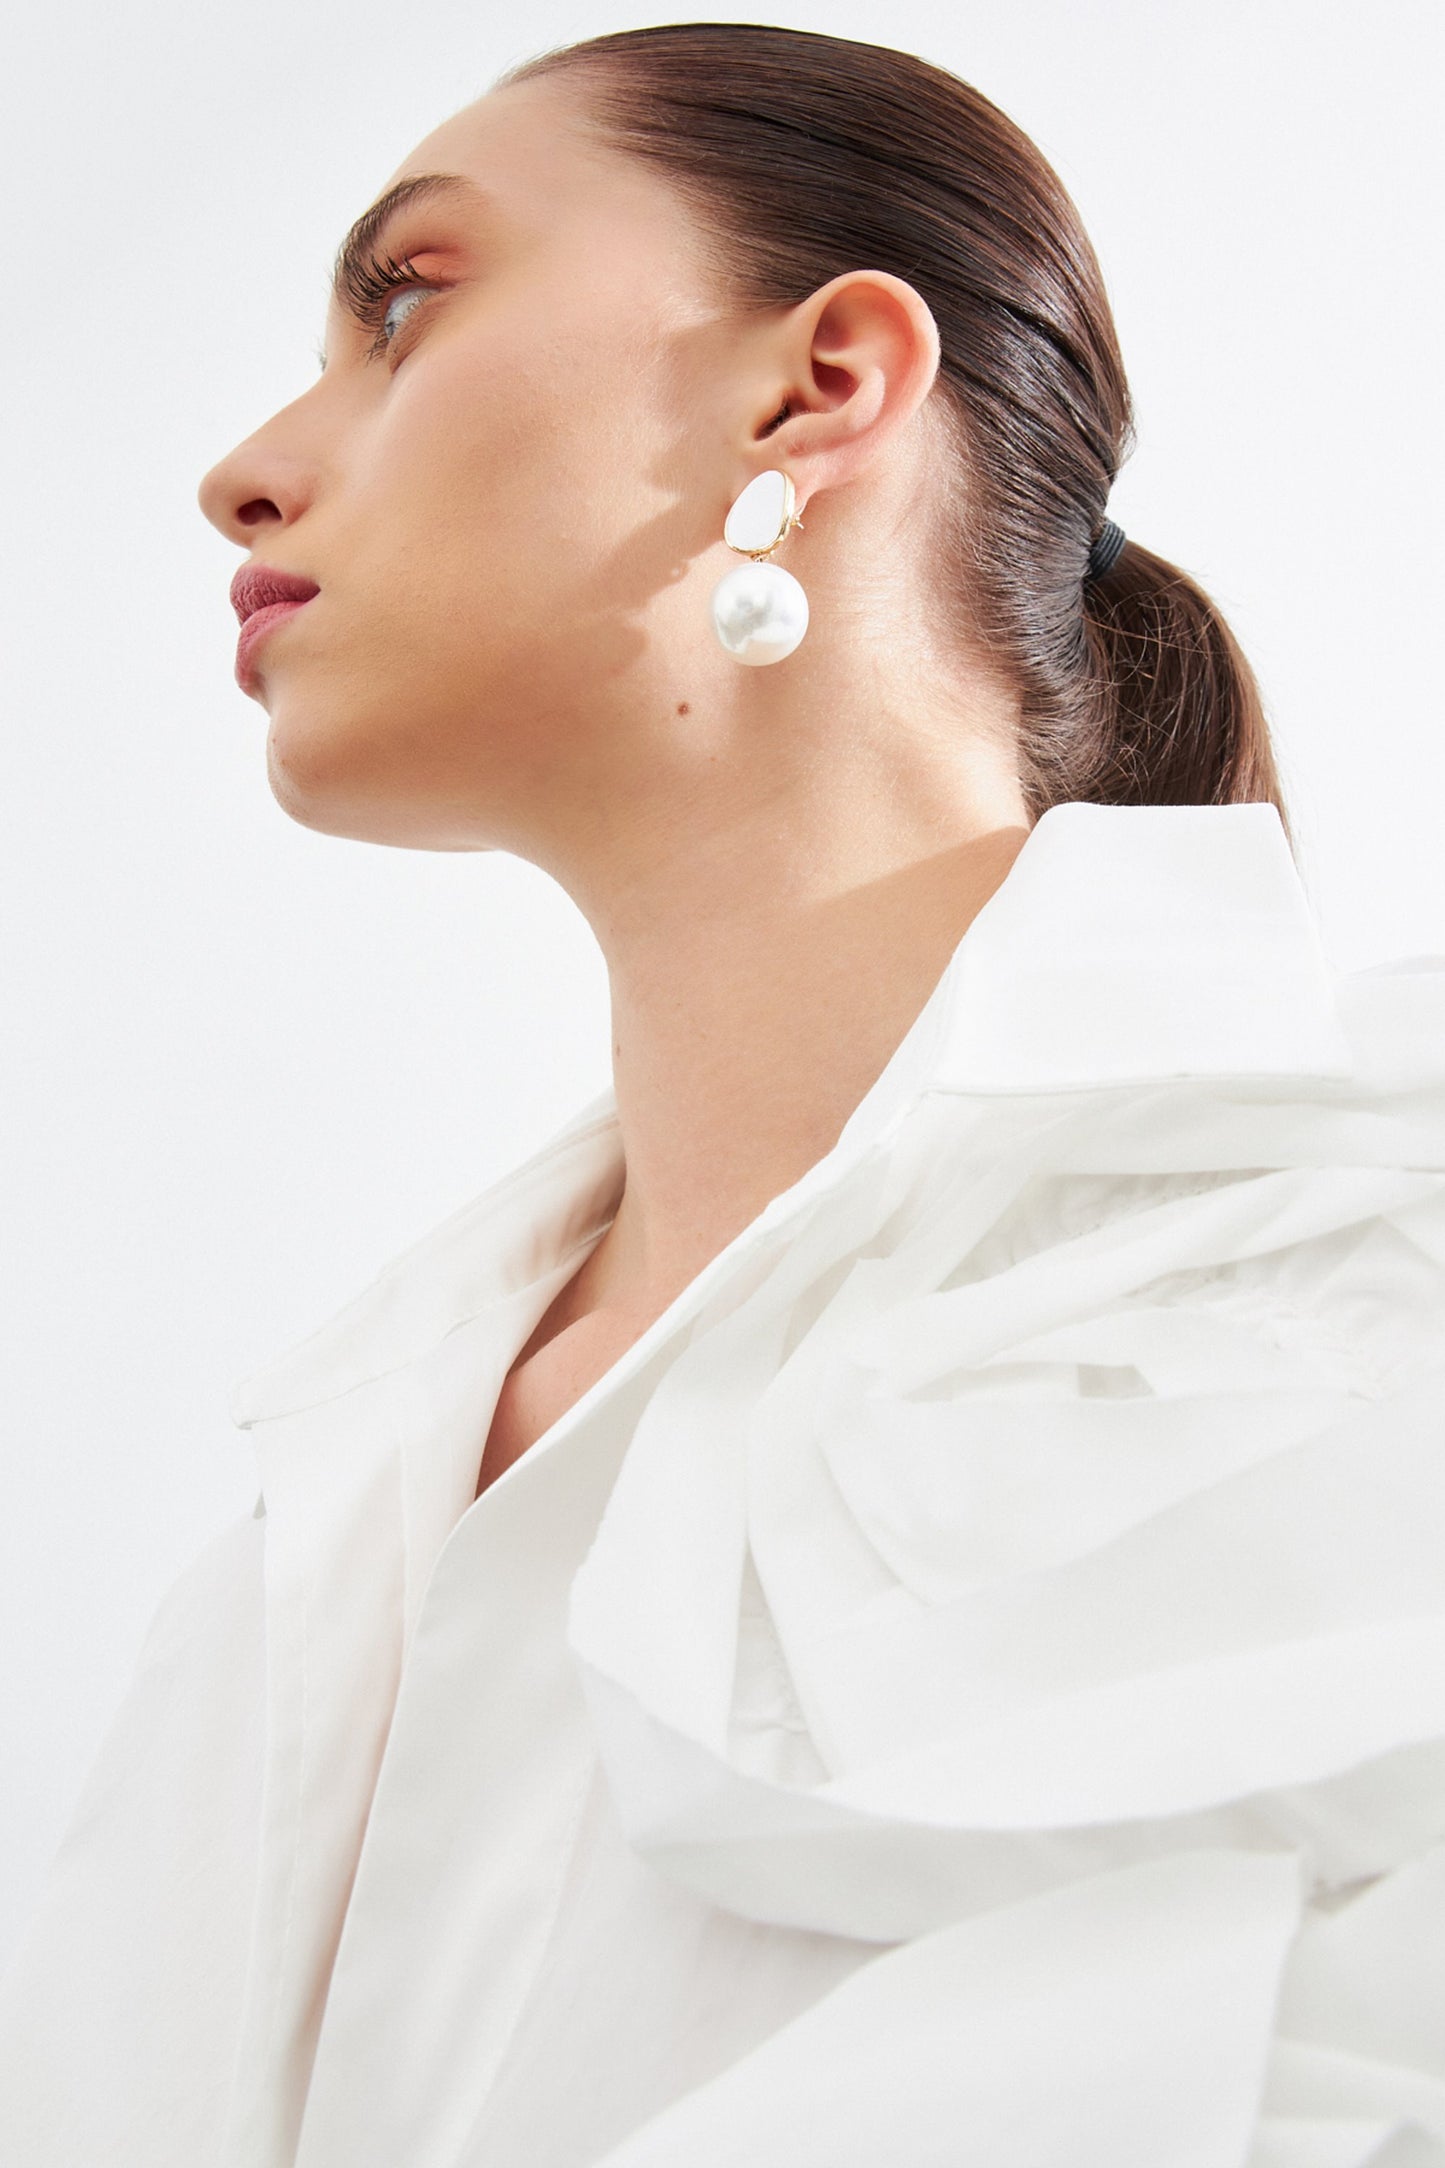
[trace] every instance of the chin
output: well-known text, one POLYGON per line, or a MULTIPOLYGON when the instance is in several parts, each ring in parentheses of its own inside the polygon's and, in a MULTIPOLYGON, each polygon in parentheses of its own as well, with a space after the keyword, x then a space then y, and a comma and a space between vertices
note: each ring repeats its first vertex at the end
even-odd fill
POLYGON ((441 851, 476 851, 501 847, 495 838, 474 833, 460 822, 455 804, 430 804, 422 791, 408 788, 408 777, 396 773, 394 748, 390 765, 367 761, 354 738, 311 731, 298 733, 278 727, 274 719, 267 741, 267 770, 272 796, 288 817, 314 832, 399 848, 441 851))
POLYGON ((283 811, 300 824, 324 833, 346 832, 341 808, 345 795, 335 756, 324 758, 324 734, 302 730, 283 723, 273 714, 266 744, 267 775, 272 794, 283 811))
POLYGON ((398 840, 385 832, 396 812, 381 794, 367 791, 354 750, 348 758, 346 746, 324 732, 281 727, 274 716, 266 747, 268 781, 276 803, 292 820, 316 832, 379 842, 398 840))

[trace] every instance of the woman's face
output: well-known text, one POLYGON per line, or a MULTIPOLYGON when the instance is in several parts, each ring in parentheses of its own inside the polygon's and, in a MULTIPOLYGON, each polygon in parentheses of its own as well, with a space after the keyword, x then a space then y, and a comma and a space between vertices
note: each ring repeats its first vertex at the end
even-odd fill
POLYGON ((198 491, 206 518, 247 552, 246 564, 302 575, 320 591, 258 645, 249 688, 269 713, 268 763, 277 801, 303 824, 333 833, 442 850, 504 846, 547 860, 560 828, 601 819, 631 770, 642 780, 685 704, 703 698, 729 666, 707 622, 709 587, 735 560, 719 539, 731 497, 764 462, 756 456, 777 367, 711 285, 687 209, 661 176, 589 135, 576 94, 553 81, 513 84, 453 116, 420 145, 388 186, 424 174, 455 174, 457 183, 416 193, 373 235, 370 255, 410 265, 406 287, 383 294, 366 326, 332 300, 321 378, 214 466, 198 491))

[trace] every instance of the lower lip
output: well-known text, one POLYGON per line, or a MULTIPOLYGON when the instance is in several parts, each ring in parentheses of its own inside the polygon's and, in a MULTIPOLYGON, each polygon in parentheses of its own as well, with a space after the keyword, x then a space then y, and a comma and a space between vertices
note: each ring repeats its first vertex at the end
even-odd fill
POLYGON ((241 689, 248 692, 252 689, 253 677, 250 666, 252 657, 260 641, 275 627, 306 607, 308 601, 294 601, 269 605, 254 612, 247 618, 241 628, 236 651, 235 678, 241 689))

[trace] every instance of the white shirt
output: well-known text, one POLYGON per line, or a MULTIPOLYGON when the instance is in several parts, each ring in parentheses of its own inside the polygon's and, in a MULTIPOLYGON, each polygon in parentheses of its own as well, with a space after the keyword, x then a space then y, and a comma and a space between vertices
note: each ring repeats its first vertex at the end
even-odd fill
POLYGON ((332 1320, 233 1390, 233 1413, 258 1456, 257 1512, 220 1532, 166 1595, 57 1857, 0 2012, 0 2156, 10 2168, 1055 2168, 1415 2168, 1445 2161, 1445 957, 1332 970, 1273 808, 1061 805, 1045 812, 836 1146, 726 1247, 576 1405, 477 1499, 479 1456, 508 1366, 615 1212, 624 1173, 612 1096, 596 1099, 530 1160, 397 1257, 332 1320))

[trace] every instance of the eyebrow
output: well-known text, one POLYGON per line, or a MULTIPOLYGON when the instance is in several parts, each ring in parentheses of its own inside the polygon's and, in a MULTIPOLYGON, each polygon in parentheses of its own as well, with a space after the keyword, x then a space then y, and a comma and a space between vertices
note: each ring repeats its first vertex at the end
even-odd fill
MULTIPOLYGON (((456 173, 436 172, 409 176, 383 193, 353 224, 337 252, 330 287, 329 303, 355 314, 358 281, 391 221, 405 208, 417 202, 447 196, 480 201, 484 192, 469 177, 456 173)), ((323 371, 326 365, 325 353, 319 347, 316 354, 323 371)))

